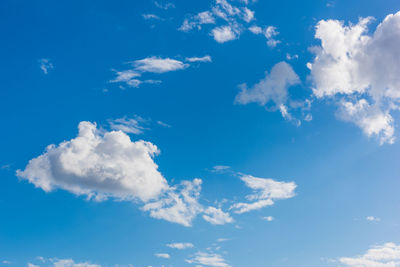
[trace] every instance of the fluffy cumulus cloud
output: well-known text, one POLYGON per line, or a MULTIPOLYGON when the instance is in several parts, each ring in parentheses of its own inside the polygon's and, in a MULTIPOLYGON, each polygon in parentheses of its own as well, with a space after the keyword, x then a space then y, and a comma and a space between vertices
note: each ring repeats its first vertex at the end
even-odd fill
POLYGON ((235 99, 235 103, 243 105, 251 103, 257 103, 262 106, 264 106, 269 110, 274 111, 279 110, 284 118, 288 120, 292 120, 299 124, 301 120, 294 118, 290 111, 292 109, 300 109, 304 114, 310 107, 310 101, 306 100, 294 100, 290 98, 289 89, 292 86, 298 85, 300 83, 300 79, 291 66, 285 62, 280 62, 273 66, 270 73, 266 72, 265 78, 261 80, 250 88, 248 88, 246 84, 239 85, 240 91, 235 99))
POLYGON ((354 257, 343 257, 339 259, 339 262, 347 266, 356 267, 396 267, 400 266, 400 246, 393 243, 387 243, 379 246, 375 246, 371 248, 363 255, 358 256, 354 257))
POLYGON ((374 33, 368 34, 368 26, 372 18, 361 18, 357 24, 346 25, 342 22, 337 20, 322 20, 317 24, 315 38, 320 39, 321 45, 310 49, 316 54, 313 62, 307 65, 311 70, 311 79, 314 84, 313 93, 318 98, 335 97, 340 105, 339 118, 355 123, 367 136, 377 136, 381 143, 394 143, 394 121, 390 113, 399 108, 400 92, 400 55, 399 51, 400 43, 400 12, 387 16, 377 27, 374 33))
POLYGON ((264 178, 260 178, 254 177, 250 175, 242 175, 241 179, 246 185, 248 187, 254 192, 246 197, 249 202, 241 202, 233 204, 230 208, 235 213, 240 214, 248 212, 254 210, 260 209, 264 207, 273 205, 275 200, 286 199, 291 198, 295 196, 295 190, 297 186, 294 182, 284 182, 276 181, 272 179, 264 178))
POLYGON ((158 149, 153 143, 142 141, 132 142, 128 135, 120 131, 103 132, 97 129, 96 124, 82 121, 79 125, 79 132, 77 137, 69 141, 65 141, 57 145, 49 145, 43 154, 31 160, 24 170, 17 170, 17 176, 26 180, 47 192, 60 188, 77 195, 85 195, 90 199, 103 200, 110 197, 121 200, 138 199, 145 201, 158 197, 162 192, 168 188, 167 181, 158 170, 157 164, 153 161, 153 157, 159 153, 158 149))
POLYGON ((187 243, 172 243, 165 245, 168 247, 180 250, 191 248, 192 248, 195 246, 191 243, 185 242, 187 243))
POLYGON ((209 266, 220 267, 230 267, 230 266, 222 256, 218 254, 212 253, 199 252, 191 258, 186 260, 188 263, 193 264, 209 266))
POLYGON ((188 17, 184 20, 179 30, 186 32, 195 29, 202 30, 202 25, 209 24, 218 24, 218 26, 214 26, 210 33, 214 40, 220 43, 223 43, 237 39, 246 27, 242 26, 254 20, 254 12, 247 7, 247 3, 241 3, 245 6, 236 6, 226 0, 216 0, 210 9, 188 17))

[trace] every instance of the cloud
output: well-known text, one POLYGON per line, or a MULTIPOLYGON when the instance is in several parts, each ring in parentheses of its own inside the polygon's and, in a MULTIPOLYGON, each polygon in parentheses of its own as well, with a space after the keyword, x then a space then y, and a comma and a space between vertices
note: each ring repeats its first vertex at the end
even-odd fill
POLYGON ((38 59, 40 69, 42 70, 44 74, 48 74, 48 71, 54 68, 54 66, 50 60, 51 59, 43 58, 39 60, 38 59))
MULTIPOLYGON (((142 84, 158 84, 162 82, 160 80, 148 79, 140 79, 145 73, 160 74, 174 71, 183 70, 189 67, 190 65, 179 60, 174 59, 170 58, 164 58, 152 56, 142 59, 129 62, 132 66, 132 69, 122 71, 118 71, 114 70, 116 77, 108 82, 115 83, 125 83, 131 87, 138 87, 142 84)), ((202 58, 188 57, 188 62, 200 61, 207 62, 209 56, 206 56, 202 58)), ((211 56, 209 59, 211 60, 211 56)))
POLYGON ((157 124, 163 127, 167 128, 171 128, 172 126, 168 124, 161 121, 157 121, 157 124))
MULTIPOLYGON (((40 257, 39 259, 44 263, 48 263, 47 266, 58 267, 101 267, 101 265, 93 264, 87 262, 83 262, 77 263, 73 260, 71 259, 63 259, 51 258, 47 259, 40 257)), ((33 263, 27 263, 28 267, 39 267, 39 265, 31 264, 33 263)))
POLYGON ((244 28, 242 24, 244 23, 248 23, 254 20, 254 12, 245 6, 239 7, 232 5, 226 0, 216 0, 209 10, 201 12, 194 16, 190 16, 184 20, 179 30, 186 32, 195 29, 201 30, 203 24, 217 24, 220 20, 223 24, 216 27, 210 33, 217 42, 222 43, 233 40, 238 38, 244 28))
POLYGON ((148 57, 148 58, 133 61, 132 64, 135 70, 140 72, 163 73, 173 71, 182 70, 188 67, 189 65, 182 62, 181 61, 169 58, 152 57, 148 57))
POLYGON ((393 267, 400 266, 400 246, 393 243, 386 243, 380 246, 375 246, 371 248, 363 255, 358 256, 354 257, 343 257, 339 259, 339 262, 347 266, 360 267, 393 267))
POLYGON ((170 255, 166 253, 156 253, 155 256, 160 258, 169 259, 170 259, 170 255))
POLYGON ((400 44, 400 12, 387 16, 377 27, 374 33, 368 34, 368 25, 374 18, 361 18, 357 24, 344 25, 340 20, 322 20, 317 23, 315 37, 321 41, 321 45, 310 49, 315 55, 314 61, 307 66, 311 69, 310 77, 314 85, 313 94, 318 98, 335 97, 342 108, 340 118, 354 123, 363 130, 365 134, 369 136, 373 135, 378 137, 381 143, 394 143, 394 121, 391 116, 391 111, 399 109, 400 91, 400 56, 398 48, 400 44))
POLYGON ((225 267, 230 267, 230 266, 221 255, 212 253, 210 253, 199 252, 190 259, 188 259, 185 261, 191 264, 201 264, 206 266, 225 267))
POLYGON ((231 168, 230 166, 220 165, 215 165, 217 166, 213 166, 211 170, 211 172, 218 173, 224 173, 230 170, 231 168))
POLYGON ((261 218, 264 220, 270 222, 274 220, 275 219, 271 216, 266 216, 261 218))
POLYGON ((220 208, 210 207, 204 210, 204 212, 203 219, 212 224, 217 225, 222 225, 227 223, 231 223, 234 221, 232 217, 228 214, 230 213, 223 212, 220 208))
POLYGON ((277 28, 273 26, 269 26, 264 29, 256 25, 254 25, 248 28, 251 33, 258 35, 263 34, 267 40, 267 45, 272 48, 276 47, 281 41, 275 39, 275 35, 276 37, 279 33, 277 30, 277 28))
POLYGON ((207 55, 206 56, 200 57, 190 57, 185 59, 186 61, 191 62, 212 62, 211 56, 207 55))
POLYGON ((367 215, 366 220, 375 222, 379 222, 381 219, 377 217, 372 216, 368 216, 367 215))
POLYGON ((174 3, 170 2, 167 2, 163 3, 158 1, 154 1, 154 5, 159 8, 162 9, 167 10, 171 8, 175 8, 175 7, 174 3))
POLYGON ((191 243, 172 243, 165 245, 168 246, 168 247, 176 249, 181 250, 189 248, 193 248, 195 246, 191 243))
POLYGON ((241 181, 245 182, 246 186, 253 190, 253 194, 249 195, 246 198, 250 201, 254 201, 249 203, 244 203, 242 202, 233 204, 230 208, 235 213, 240 214, 248 212, 254 210, 260 209, 264 207, 273 205, 275 200, 291 198, 295 196, 295 190, 297 186, 294 182, 281 182, 266 178, 260 178, 254 177, 250 175, 241 175, 241 181))
POLYGON ((109 120, 110 127, 112 130, 126 132, 124 133, 138 134, 142 134, 144 130, 146 130, 147 129, 141 125, 146 122, 144 119, 139 116, 134 116, 136 117, 132 118, 125 117, 113 120, 109 120))
POLYGON ((236 31, 230 26, 220 26, 222 27, 217 27, 213 29, 211 33, 213 37, 218 43, 222 43, 233 40, 238 38, 238 31, 236 31))
POLYGON ((170 222, 182 224, 187 227, 192 226, 193 219, 203 210, 202 206, 197 202, 200 194, 202 181, 201 179, 195 179, 192 181, 183 181, 180 186, 171 188, 165 195, 165 196, 155 201, 152 201, 144 205, 142 209, 149 212, 151 217, 158 219, 163 219, 170 222))
POLYGON ((142 17, 146 20, 161 20, 161 19, 158 15, 152 14, 142 14, 142 17))
POLYGON ((152 160, 159 152, 158 148, 152 143, 143 141, 132 142, 128 135, 120 131, 112 131, 103 133, 96 128, 96 124, 89 122, 80 122, 79 127, 79 132, 76 138, 63 142, 58 145, 49 145, 44 153, 38 157, 30 160, 24 171, 17 170, 17 176, 22 179, 26 179, 31 183, 47 192, 57 189, 64 189, 76 195, 86 195, 88 199, 103 200, 110 198, 121 200, 139 199, 145 201, 156 198, 164 191, 168 189, 167 181, 158 170, 158 165, 152 160))
POLYGON ((298 76, 294 71, 290 65, 285 62, 280 62, 273 66, 270 73, 266 72, 265 77, 249 89, 246 84, 239 85, 240 91, 235 99, 234 103, 243 105, 251 103, 257 103, 262 106, 272 106, 270 110, 274 111, 279 110, 284 118, 290 120, 294 120, 288 108, 296 108, 307 109, 307 102, 303 102, 289 101, 289 87, 299 84, 300 80, 298 76))
POLYGON ((183 23, 178 30, 182 31, 187 32, 195 28, 199 30, 201 29, 201 25, 206 24, 215 24, 215 19, 212 13, 208 11, 203 11, 205 12, 201 12, 196 15, 189 18, 185 19, 183 23))

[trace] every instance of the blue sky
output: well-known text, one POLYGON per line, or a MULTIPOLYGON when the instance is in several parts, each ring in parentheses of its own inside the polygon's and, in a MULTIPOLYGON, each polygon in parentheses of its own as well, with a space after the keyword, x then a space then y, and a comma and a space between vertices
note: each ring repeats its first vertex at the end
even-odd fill
POLYGON ((396 0, 373 1, 334 0, 276 1, 257 0, 150 1, 38 1, 4 0, 0 3, 0 74, 0 116, 3 127, 0 140, 0 266, 25 266, 86 267, 109 266, 158 266, 281 266, 312 267, 327 266, 400 267, 400 170, 399 159, 400 55, 400 5, 396 0))

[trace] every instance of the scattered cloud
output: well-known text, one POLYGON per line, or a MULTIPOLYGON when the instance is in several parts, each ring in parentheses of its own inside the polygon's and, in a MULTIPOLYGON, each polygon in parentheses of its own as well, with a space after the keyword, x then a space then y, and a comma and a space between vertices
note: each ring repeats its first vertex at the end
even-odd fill
POLYGON ((253 194, 246 196, 247 199, 253 202, 247 203, 242 202, 233 204, 230 208, 235 213, 240 214, 248 212, 254 210, 260 209, 264 207, 273 205, 275 200, 291 198, 295 196, 295 190, 297 186, 294 182, 281 182, 266 178, 260 178, 254 177, 250 175, 241 175, 241 181, 245 182, 246 186, 253 190, 253 194))
POLYGON ((328 97, 336 99, 339 106, 339 118, 354 123, 368 136, 377 136, 381 144, 394 142, 394 120, 390 112, 399 109, 400 91, 400 55, 397 50, 400 45, 400 12, 387 16, 377 27, 374 33, 368 34, 368 25, 374 18, 361 18, 357 24, 344 25, 343 21, 333 20, 322 20, 317 23, 315 37, 321 41, 321 45, 310 49, 315 55, 314 61, 307 64, 311 71, 310 77, 314 85, 313 94, 319 99, 328 97))
POLYGON ((212 62, 211 56, 207 55, 206 56, 200 57, 190 57, 185 59, 186 61, 191 62, 212 62))
POLYGON ((228 267, 230 266, 226 261, 221 255, 212 253, 199 252, 191 258, 185 261, 191 264, 201 264, 207 266, 224 267, 228 267))
POLYGON ((172 248, 180 250, 189 249, 187 248, 192 248, 195 246, 191 243, 169 243, 171 244, 167 244, 166 246, 172 248))
POLYGON ((375 246, 371 248, 363 255, 358 256, 354 257, 343 257, 339 259, 339 262, 347 266, 360 267, 393 267, 400 266, 400 246, 393 243, 386 243, 379 246, 375 246))
POLYGON ((170 255, 166 253, 156 253, 155 256, 159 258, 170 259, 170 255))
POLYGON ((146 123, 146 120, 145 120, 139 116, 135 116, 132 118, 125 117, 121 118, 112 120, 108 120, 111 129, 117 131, 121 131, 125 133, 136 134, 142 134, 145 129, 146 131, 146 129, 142 124, 146 123))
POLYGON ((269 26, 263 29, 260 26, 254 25, 248 28, 251 33, 258 35, 264 35, 267 40, 267 45, 272 48, 276 47, 281 41, 275 39, 275 38, 279 33, 277 30, 277 28, 273 26, 269 26))
MULTIPOLYGON (((42 257, 40 257, 39 260, 47 266, 58 267, 101 267, 101 265, 93 264, 92 264, 88 262, 80 262, 78 263, 71 259, 62 259, 52 258, 46 259, 42 257)), ((28 267, 39 267, 39 265, 36 265, 32 263, 27 263, 28 267)))
POLYGON ((154 5, 159 8, 162 9, 167 10, 171 8, 175 8, 175 7, 174 3, 170 2, 164 2, 154 1, 154 5))
POLYGON ((232 27, 230 26, 220 26, 222 27, 217 27, 213 29, 211 33, 215 41, 219 42, 217 43, 222 43, 233 40, 238 38, 238 34, 239 32, 232 27))
POLYGON ((168 124, 161 121, 157 121, 157 124, 163 127, 167 128, 171 128, 172 126, 168 124))
POLYGON ((288 53, 286 53, 286 59, 288 60, 292 60, 300 58, 299 57, 297 54, 294 54, 292 55, 288 53))
POLYGON ((49 70, 53 69, 54 67, 53 63, 49 60, 51 59, 43 58, 38 61, 39 62, 39 66, 41 70, 42 70, 44 74, 48 74, 49 70))
POLYGON ((371 216, 367 216, 366 219, 368 221, 374 222, 378 222, 382 220, 381 219, 377 217, 371 216))
POLYGON ((158 219, 163 219, 171 222, 180 224, 187 227, 192 226, 193 219, 203 210, 202 206, 197 202, 200 195, 202 180, 200 179, 195 179, 192 181, 183 181, 180 186, 171 188, 164 196, 157 200, 147 203, 142 209, 149 212, 151 217, 158 219))
POLYGON ((291 109, 299 109, 303 112, 309 110, 311 103, 309 100, 294 100, 290 99, 289 91, 289 87, 300 84, 300 80, 298 76, 294 71, 290 65, 285 62, 280 62, 273 66, 270 73, 266 72, 265 78, 261 80, 250 88, 248 88, 246 84, 239 85, 240 91, 236 97, 234 103, 244 105, 251 103, 256 103, 267 108, 267 110, 274 111, 279 110, 282 116, 289 121, 293 121, 298 125, 300 125, 300 120, 294 117, 291 113, 291 109))
MULTIPOLYGON (((114 70, 116 74, 116 78, 109 81, 112 83, 124 83, 131 87, 138 87, 143 84, 158 84, 162 82, 160 80, 148 79, 141 79, 144 73, 160 74, 174 71, 183 70, 189 67, 190 65, 179 60, 170 58, 164 58, 152 56, 143 59, 137 60, 130 62, 132 69, 122 71, 118 71, 114 70)), ((206 56, 202 58, 190 57, 185 59, 189 62, 211 62, 211 56, 206 56)))
POLYGON ((254 20, 254 12, 245 6, 238 7, 233 5, 226 0, 216 0, 209 10, 201 12, 195 15, 189 16, 184 20, 179 30, 186 32, 196 29, 201 30, 203 25, 208 24, 216 24, 220 21, 223 23, 213 28, 210 33, 217 42, 222 43, 237 39, 240 35, 244 28, 243 23, 248 23, 254 20))
POLYGON ((215 165, 217 166, 213 166, 211 170, 211 172, 218 173, 224 173, 230 170, 231 168, 230 166, 222 165, 215 165))
POLYGON ((146 20, 161 20, 161 19, 158 15, 152 14, 142 14, 142 17, 146 20))
POLYGON ((264 220, 270 222, 274 220, 274 217, 270 216, 266 216, 261 218, 264 220))
POLYGON ((212 224, 217 225, 221 225, 229 223, 231 223, 234 221, 232 217, 231 217, 229 213, 224 212, 219 208, 211 207, 206 208, 204 211, 203 219, 212 224))

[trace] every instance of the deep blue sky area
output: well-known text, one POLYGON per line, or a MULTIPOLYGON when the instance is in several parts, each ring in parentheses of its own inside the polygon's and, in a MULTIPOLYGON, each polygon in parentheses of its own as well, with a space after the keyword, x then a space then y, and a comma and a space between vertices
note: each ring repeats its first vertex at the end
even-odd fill
POLYGON ((398 135, 400 92, 400 74, 400 2, 396 0, 285 0, 277 1, 263 0, 143 1, 116 0, 51 1, 1 0, 0 5, 0 174, 0 266, 44 266, 67 267, 124 266, 192 266, 241 267, 400 266, 400 148, 398 135), (143 207, 157 202, 175 208, 172 194, 182 200, 183 210, 157 208, 158 217, 143 207), (194 189, 192 202, 186 199, 183 188, 197 178, 201 179, 201 190, 194 189), (89 121, 95 135, 79 139, 78 126, 89 121), (151 156, 148 147, 140 148, 142 140, 158 147, 159 153, 151 156), (364 27, 359 18, 373 17, 363 31, 351 33, 356 27, 364 27), (245 205, 264 205, 241 212, 239 208, 245 205), (207 23, 198 16, 205 11, 211 21, 207 23), (287 82, 292 71, 295 78, 292 85, 287 82), (185 21, 192 24, 191 29, 182 29, 185 21), (392 252, 389 259, 382 256, 384 250, 392 252), (239 95, 243 84, 247 85, 245 94, 239 95), (345 109, 345 103, 352 103, 353 109, 345 109), (154 193, 148 200, 143 195, 148 192, 154 193), (182 249, 170 244, 184 244, 182 249), (245 18, 246 10, 254 15, 245 18), (108 138, 113 134, 121 139, 108 138))

